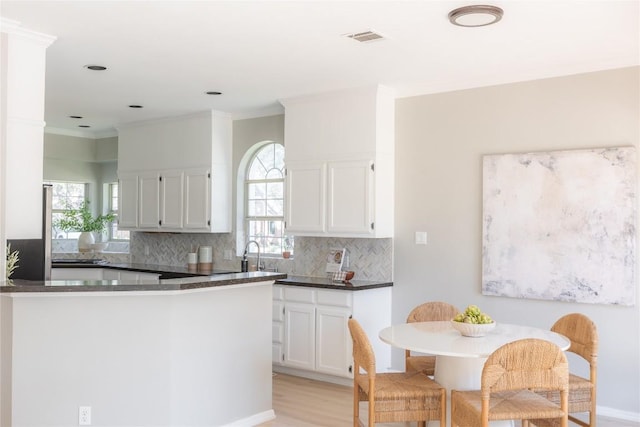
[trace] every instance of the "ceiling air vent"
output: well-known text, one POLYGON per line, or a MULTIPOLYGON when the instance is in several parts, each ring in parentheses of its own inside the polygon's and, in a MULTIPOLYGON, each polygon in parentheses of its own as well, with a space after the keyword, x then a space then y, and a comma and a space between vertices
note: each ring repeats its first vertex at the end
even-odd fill
POLYGON ((360 42, 370 42, 379 40, 383 40, 384 38, 383 36, 373 31, 368 30, 362 32, 347 34, 345 36, 353 39, 360 42))

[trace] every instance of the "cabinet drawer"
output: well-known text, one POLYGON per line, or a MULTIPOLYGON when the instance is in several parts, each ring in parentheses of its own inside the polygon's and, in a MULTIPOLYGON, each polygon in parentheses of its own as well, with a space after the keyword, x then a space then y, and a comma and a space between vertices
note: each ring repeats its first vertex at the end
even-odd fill
POLYGON ((284 303, 279 301, 274 301, 273 304, 271 315, 271 319, 275 322, 284 322, 284 303))
POLYGON ((283 322, 284 320, 284 302, 274 301, 272 307, 272 320, 274 321, 283 322))
POLYGON ((274 322, 272 325, 272 342, 275 343, 283 343, 284 331, 284 324, 282 323, 278 323, 274 322))
POLYGON ((317 303, 320 305, 326 305, 344 307, 352 307, 352 292, 342 291, 317 291, 317 303))
POLYGON ((283 300, 284 296, 284 290, 282 286, 273 286, 273 300, 283 300))
POLYGON ((316 291, 306 288, 286 287, 284 290, 284 297, 286 301, 298 302, 311 303, 315 303, 315 299, 316 291))

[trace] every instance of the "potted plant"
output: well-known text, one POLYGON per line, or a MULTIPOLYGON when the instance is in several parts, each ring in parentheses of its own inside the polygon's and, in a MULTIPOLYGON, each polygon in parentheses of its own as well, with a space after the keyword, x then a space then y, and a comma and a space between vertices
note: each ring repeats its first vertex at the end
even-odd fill
POLYGON ((18 268, 19 256, 19 251, 15 250, 16 251, 11 251, 11 244, 8 244, 6 248, 6 274, 5 274, 7 282, 11 282, 10 278, 14 271, 18 268))
POLYGON ((68 232, 73 231, 81 233, 78 239, 78 252, 86 252, 91 250, 95 240, 94 232, 104 232, 108 223, 112 222, 115 218, 114 214, 110 213, 94 217, 89 207, 89 202, 84 200, 78 208, 68 207, 63 212, 63 217, 53 222, 55 227, 63 231, 68 232))
POLYGON ((287 259, 290 258, 291 254, 291 250, 293 247, 293 238, 289 236, 285 236, 283 242, 283 250, 282 254, 283 258, 287 259))

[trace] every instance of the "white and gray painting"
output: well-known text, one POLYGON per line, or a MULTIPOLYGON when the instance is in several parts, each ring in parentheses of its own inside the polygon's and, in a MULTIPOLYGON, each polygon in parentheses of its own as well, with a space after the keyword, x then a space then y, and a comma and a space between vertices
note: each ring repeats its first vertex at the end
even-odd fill
POLYGON ((483 294, 499 296, 605 304, 635 305, 636 189, 636 153, 634 147, 612 148, 485 156, 483 160, 483 294))

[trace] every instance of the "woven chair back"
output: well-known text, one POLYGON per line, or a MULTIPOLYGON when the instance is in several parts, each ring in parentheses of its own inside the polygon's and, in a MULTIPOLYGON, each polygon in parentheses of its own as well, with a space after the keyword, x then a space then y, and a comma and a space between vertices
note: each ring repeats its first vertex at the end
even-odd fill
MULTIPOLYGON (((375 376, 375 365, 376 367, 375 355, 369 340, 365 332, 359 323, 354 319, 352 318, 348 320, 348 325, 353 342, 353 356, 356 367, 359 367, 365 370, 370 378, 375 376)), ((354 373, 355 375, 359 375, 358 368, 354 373)))
POLYGON ((433 321, 444 321, 453 319, 460 311, 454 306, 445 302, 426 302, 414 308, 409 314, 406 323, 433 321))
POLYGON ((598 344, 598 335, 596 326, 592 320, 583 314, 577 313, 573 313, 564 316, 556 321, 551 330, 567 337, 572 342, 568 350, 582 357, 591 365, 595 365, 597 360, 598 344))
POLYGON ((531 389, 550 390, 561 390, 568 391, 568 363, 564 352, 556 345, 548 341, 537 339, 522 339, 504 345, 493 352, 484 364, 481 381, 481 392, 484 398, 488 398, 490 393, 509 390, 531 389))

